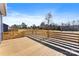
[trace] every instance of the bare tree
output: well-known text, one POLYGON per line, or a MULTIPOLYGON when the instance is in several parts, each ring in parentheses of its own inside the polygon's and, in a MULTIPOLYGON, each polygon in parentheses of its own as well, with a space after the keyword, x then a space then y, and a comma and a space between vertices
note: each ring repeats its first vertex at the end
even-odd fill
POLYGON ((63 29, 64 23, 61 23, 61 31, 63 31, 63 29))
POLYGON ((32 34, 36 34, 35 28, 36 30, 36 26, 37 25, 33 24, 32 29, 32 34))
POLYGON ((74 26, 75 28, 75 20, 73 20, 72 22, 73 28, 73 32, 75 30, 74 26))
POLYGON ((50 19, 52 18, 52 14, 50 13, 48 13, 45 18, 47 21, 47 38, 49 38, 49 31, 50 19))

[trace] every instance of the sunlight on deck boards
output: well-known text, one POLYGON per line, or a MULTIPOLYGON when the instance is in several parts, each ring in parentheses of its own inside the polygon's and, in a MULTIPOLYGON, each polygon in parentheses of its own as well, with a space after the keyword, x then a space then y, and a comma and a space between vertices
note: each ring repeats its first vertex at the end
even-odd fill
POLYGON ((20 38, 7 40, 2 41, 2 43, 0 45, 0 55, 3 56, 65 56, 65 55, 56 51, 45 46, 41 44, 26 37, 22 37, 24 38, 20 38))

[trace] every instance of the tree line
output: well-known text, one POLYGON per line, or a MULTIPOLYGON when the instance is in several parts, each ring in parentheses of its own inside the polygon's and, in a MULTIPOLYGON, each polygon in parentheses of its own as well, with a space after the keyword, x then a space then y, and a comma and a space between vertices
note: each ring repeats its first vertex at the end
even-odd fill
POLYGON ((45 21, 46 19, 47 23, 43 22, 40 22, 42 23, 38 26, 37 27, 34 23, 32 26, 27 26, 26 23, 23 22, 21 25, 17 25, 15 24, 10 27, 10 28, 23 29, 39 29, 50 30, 54 30, 67 31, 79 31, 79 21, 73 21, 66 23, 61 23, 61 25, 56 24, 53 22, 54 23, 50 23, 51 17, 52 19, 52 15, 53 14, 49 13, 45 16, 45 21))

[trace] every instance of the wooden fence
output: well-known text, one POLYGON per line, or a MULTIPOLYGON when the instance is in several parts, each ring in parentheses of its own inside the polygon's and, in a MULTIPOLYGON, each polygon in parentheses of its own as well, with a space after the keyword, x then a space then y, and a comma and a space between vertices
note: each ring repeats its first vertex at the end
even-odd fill
MULTIPOLYGON (((79 32, 75 32, 71 31, 73 32, 67 31, 57 31, 49 30, 49 38, 55 38, 63 40, 75 42, 79 42, 79 32)), ((29 32, 29 35, 37 35, 47 37, 48 33, 47 35, 47 30, 28 30, 30 31, 26 32, 28 34, 29 32)))

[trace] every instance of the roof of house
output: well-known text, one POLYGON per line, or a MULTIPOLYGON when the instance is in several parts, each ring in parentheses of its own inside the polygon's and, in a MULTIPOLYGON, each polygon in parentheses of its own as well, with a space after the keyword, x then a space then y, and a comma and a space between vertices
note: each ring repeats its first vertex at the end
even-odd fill
POLYGON ((6 16, 6 4, 4 3, 0 3, 0 10, 3 16, 6 16))
POLYGON ((9 26, 7 24, 3 23, 3 25, 9 26))

